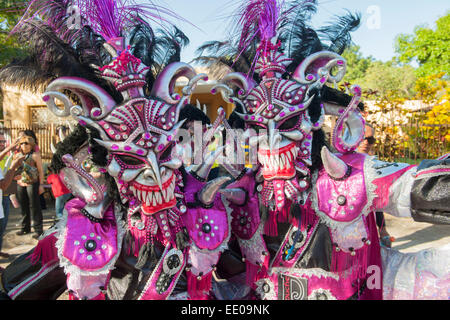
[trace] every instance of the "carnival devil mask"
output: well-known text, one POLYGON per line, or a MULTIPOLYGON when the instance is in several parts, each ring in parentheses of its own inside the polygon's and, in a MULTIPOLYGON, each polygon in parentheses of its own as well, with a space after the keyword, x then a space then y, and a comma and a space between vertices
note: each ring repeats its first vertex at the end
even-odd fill
POLYGON ((317 121, 312 121, 308 109, 325 84, 339 82, 346 73, 346 61, 336 53, 325 51, 319 52, 308 57, 298 66, 290 79, 281 78, 291 61, 278 50, 279 46, 276 42, 276 38, 272 38, 269 42, 260 44, 261 55, 256 64, 255 71, 261 78, 260 83, 256 83, 243 73, 231 73, 224 77, 215 89, 220 89, 225 99, 238 102, 244 106, 244 112, 237 115, 244 120, 247 128, 256 130, 257 135, 250 138, 250 148, 257 148, 259 170, 259 174, 264 180, 263 199, 268 205, 270 198, 280 210, 284 205, 285 197, 295 201, 302 191, 307 190, 310 184, 311 149, 314 132, 322 128, 326 114, 340 116, 333 133, 333 145, 340 152, 344 153, 353 151, 362 139, 364 121, 356 108, 361 94, 358 87, 353 88, 355 96, 347 108, 341 106, 320 102, 320 115, 317 121), (237 97, 233 97, 232 85, 239 86, 237 97))
POLYGON ((175 186, 182 179, 177 170, 181 165, 181 160, 172 157, 172 148, 178 131, 183 123, 178 121, 180 110, 186 104, 193 89, 198 81, 207 77, 203 74, 197 75, 192 67, 184 63, 171 63, 160 73, 155 82, 149 98, 144 95, 143 88, 146 84, 145 76, 149 69, 130 53, 123 38, 110 39, 105 45, 113 58, 111 63, 99 69, 105 79, 111 82, 124 98, 123 102, 119 105, 100 87, 84 79, 63 77, 51 82, 43 97, 51 111, 62 116, 72 115, 84 126, 90 126, 99 132, 101 138, 94 141, 108 150, 107 164, 104 169, 115 179, 123 203, 129 202, 130 208, 141 208, 145 214, 150 215, 176 205, 175 186), (174 89, 176 80, 182 76, 187 77, 190 81, 182 90, 182 95, 175 94, 174 89), (69 90, 78 96, 82 106, 73 106, 67 97, 59 92, 62 90, 69 90), (59 109, 55 104, 55 97, 64 103, 64 110, 59 109))

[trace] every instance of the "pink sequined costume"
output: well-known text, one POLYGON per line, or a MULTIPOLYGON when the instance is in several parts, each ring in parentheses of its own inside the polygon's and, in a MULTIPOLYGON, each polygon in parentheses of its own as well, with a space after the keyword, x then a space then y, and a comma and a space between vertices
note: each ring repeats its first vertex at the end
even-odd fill
MULTIPOLYGON (((54 65, 42 64, 35 67, 50 68, 56 79, 47 84, 43 99, 54 114, 63 117, 71 116, 78 121, 77 129, 57 148, 54 159, 59 165, 59 175, 75 197, 65 205, 64 218, 42 236, 36 248, 11 264, 2 276, 7 295, 13 299, 45 299, 57 297, 67 288, 71 299, 138 299, 144 300, 176 298, 181 299, 207 299, 210 294, 212 271, 230 236, 229 218, 217 192, 219 187, 230 178, 199 182, 194 176, 201 179, 203 166, 186 174, 175 149, 176 137, 184 121, 179 121, 180 110, 184 107, 198 82, 207 80, 206 74, 197 74, 192 66, 178 61, 180 49, 188 40, 180 30, 168 31, 166 27, 156 32, 143 19, 160 20, 161 7, 132 5, 125 1, 33 1, 18 29, 29 31, 31 25, 31 41, 39 55, 42 43, 55 50, 40 58, 54 65), (78 8, 78 30, 67 24, 73 5, 78 8), (181 77, 189 79, 179 94, 175 92, 175 82, 181 77), (75 68, 58 68, 60 64, 76 62, 75 68), (47 285, 45 279, 53 279, 51 287, 47 285), (201 218, 205 222, 199 226, 201 218)), ((177 16, 166 9, 161 11, 172 17, 177 16)))
MULTIPOLYGON (((233 113, 245 123, 244 140, 237 141, 237 146, 248 144, 256 154, 257 162, 253 162, 253 171, 241 179, 255 180, 254 184, 234 182, 238 190, 253 195, 252 202, 258 202, 261 213, 261 226, 252 226, 250 238, 265 240, 256 252, 255 246, 241 247, 243 261, 254 268, 251 287, 261 299, 299 300, 304 299, 383 299, 383 269, 378 235, 373 212, 380 211, 399 216, 416 216, 417 211, 425 221, 448 223, 448 180, 449 166, 444 157, 426 169, 412 165, 379 161, 374 157, 354 152, 364 136, 364 120, 360 113, 361 88, 352 86, 352 97, 330 88, 344 78, 347 62, 340 55, 350 41, 349 33, 359 25, 359 18, 348 14, 335 25, 322 28, 320 36, 307 24, 308 18, 315 10, 316 1, 296 2, 286 9, 276 0, 255 0, 245 2, 237 18, 238 39, 234 42, 214 42, 204 46, 202 50, 213 52, 211 59, 220 65, 226 64, 235 71, 224 76, 212 93, 221 92, 225 99, 235 103, 236 109, 233 113), (331 134, 331 146, 327 145, 322 127, 327 114, 337 118, 331 134), (426 183, 433 188, 434 195, 423 195, 426 183), (413 199, 421 195, 428 199, 421 204, 413 199), (324 38, 330 42, 326 45, 320 41, 324 38), (417 206, 425 205, 422 213, 417 206), (432 206, 430 200, 435 197, 436 201, 432 206)), ((251 213, 255 208, 234 208, 234 214, 251 213)), ((241 164, 229 161, 227 168, 241 169, 241 164)), ((448 271, 443 270, 438 276, 441 282, 448 278, 448 271)))

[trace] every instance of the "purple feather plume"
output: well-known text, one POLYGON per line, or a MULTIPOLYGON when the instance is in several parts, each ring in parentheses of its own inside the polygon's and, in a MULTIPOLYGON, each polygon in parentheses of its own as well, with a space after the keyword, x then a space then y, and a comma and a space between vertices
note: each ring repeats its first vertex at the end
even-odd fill
POLYGON ((103 36, 107 40, 117 37, 123 36, 125 32, 138 23, 145 20, 152 21, 161 26, 167 21, 166 17, 181 19, 180 17, 171 11, 155 4, 138 4, 134 1, 130 0, 74 0, 80 10, 81 15, 85 18, 90 27, 97 33, 103 36))
POLYGON ((275 36, 276 36, 278 27, 282 17, 281 10, 282 5, 279 4, 277 0, 251 0, 248 4, 239 14, 239 19, 238 24, 241 29, 240 35, 239 48, 244 48, 256 38, 260 41, 268 41, 275 36))
POLYGON ((236 23, 238 29, 239 37, 238 49, 239 53, 236 58, 235 61, 255 43, 259 43, 260 47, 256 52, 249 71, 248 76, 252 76, 257 61, 263 52, 259 49, 266 48, 270 42, 277 34, 277 30, 285 16, 282 9, 285 0, 251 0, 250 1, 246 1, 244 6, 237 14, 238 20, 236 23))
POLYGON ((67 26, 66 22, 70 19, 77 18, 80 25, 80 29, 85 26, 89 27, 96 33, 100 35, 107 41, 110 39, 122 36, 133 27, 142 22, 148 23, 152 22, 166 30, 165 23, 172 24, 169 20, 171 18, 178 20, 187 21, 178 15, 170 10, 155 4, 152 4, 149 0, 147 4, 141 3, 137 3, 133 0, 33 0, 28 2, 28 7, 23 17, 13 31, 19 30, 22 25, 36 18, 42 20, 57 33, 64 38, 64 32, 73 34, 75 32, 60 31, 67 26), (78 9, 72 12, 67 9, 78 9))

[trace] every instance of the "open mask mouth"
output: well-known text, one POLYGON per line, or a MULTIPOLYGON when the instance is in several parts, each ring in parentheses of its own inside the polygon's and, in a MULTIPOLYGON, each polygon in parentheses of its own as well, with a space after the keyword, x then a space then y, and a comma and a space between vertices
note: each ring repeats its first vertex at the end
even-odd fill
POLYGON ((162 210, 168 209, 176 205, 176 201, 174 193, 175 187, 175 176, 172 172, 172 174, 162 185, 162 189, 157 185, 146 185, 140 184, 134 181, 130 186, 130 189, 137 200, 140 200, 144 214, 151 215, 162 210))
POLYGON ((258 151, 258 159, 262 167, 262 173, 265 180, 282 179, 289 179, 295 176, 296 172, 295 166, 294 162, 298 155, 299 149, 294 142, 290 144, 277 150, 272 150, 260 148, 258 151))

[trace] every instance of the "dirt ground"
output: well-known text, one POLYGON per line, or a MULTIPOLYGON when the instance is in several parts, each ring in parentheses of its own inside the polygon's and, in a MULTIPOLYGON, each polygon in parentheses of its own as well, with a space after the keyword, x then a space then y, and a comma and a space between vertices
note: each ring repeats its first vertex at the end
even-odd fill
POLYGON ((437 248, 450 243, 450 226, 446 225, 435 225, 427 223, 416 222, 410 218, 398 218, 385 214, 385 218, 387 230, 390 235, 395 237, 396 239, 391 247, 404 253, 415 252, 425 249, 432 248, 437 248))

